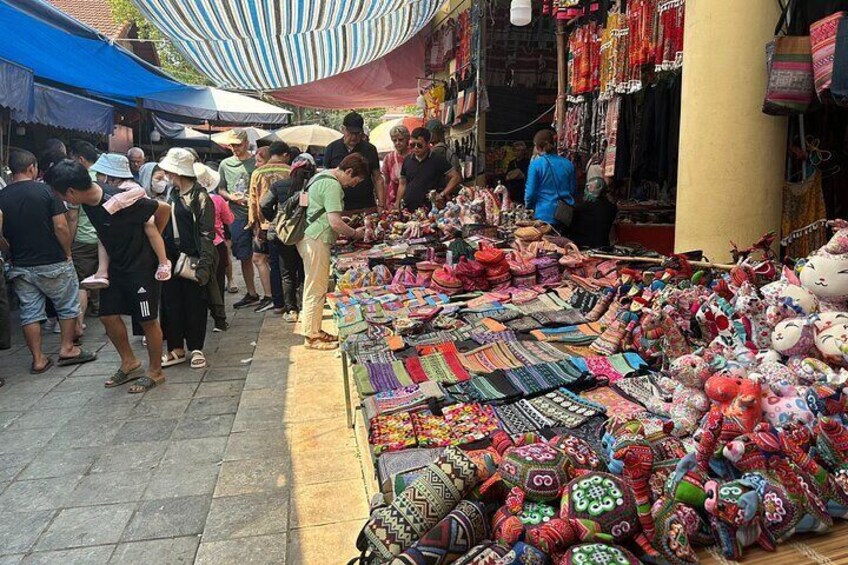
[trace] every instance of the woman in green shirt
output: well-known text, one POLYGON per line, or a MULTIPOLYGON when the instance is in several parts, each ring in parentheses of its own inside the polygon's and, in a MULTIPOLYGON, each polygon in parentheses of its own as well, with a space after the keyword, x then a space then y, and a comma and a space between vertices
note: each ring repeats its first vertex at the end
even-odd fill
POLYGON ((338 235, 361 240, 365 228, 353 229, 343 221, 344 199, 343 190, 358 185, 368 174, 368 164, 364 157, 356 153, 351 153, 336 168, 320 173, 313 178, 308 186, 307 225, 303 239, 296 245, 304 263, 303 311, 300 318, 306 347, 310 349, 328 350, 338 347, 337 338, 321 330, 322 313, 328 288, 330 269, 330 251, 338 235))

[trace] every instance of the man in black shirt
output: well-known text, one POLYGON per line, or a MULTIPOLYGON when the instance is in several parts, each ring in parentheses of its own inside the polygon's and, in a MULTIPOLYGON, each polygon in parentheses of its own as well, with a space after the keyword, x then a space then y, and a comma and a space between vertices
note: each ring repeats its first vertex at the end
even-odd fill
POLYGON ((323 166, 328 169, 337 167, 345 157, 352 153, 358 153, 364 157, 368 163, 369 169, 369 176, 363 181, 354 187, 346 189, 344 193, 344 203, 345 211, 363 210, 372 209, 377 206, 382 210, 385 206, 385 189, 384 180, 380 170, 380 163, 378 154, 375 146, 364 140, 364 121, 362 116, 356 112, 351 112, 344 117, 343 124, 343 137, 330 143, 325 149, 323 160, 323 166), (375 189, 377 199, 375 205, 375 189))
POLYGON ((444 157, 432 153, 430 149, 430 131, 420 126, 412 132, 410 146, 412 151, 404 160, 401 170, 397 199, 399 210, 403 207, 409 210, 415 210, 428 204, 427 198, 430 191, 438 189, 446 178, 445 188, 437 196, 437 201, 444 202, 450 198, 461 179, 459 174, 444 157))
POLYGON ((92 182, 85 167, 78 162, 66 160, 54 166, 44 178, 67 203, 81 205, 96 231, 103 249, 109 256, 109 287, 101 291, 100 316, 109 338, 121 357, 121 366, 105 384, 110 388, 138 379, 128 392, 143 392, 165 381, 161 366, 162 332, 158 320, 160 284, 155 277, 158 262, 144 230, 144 225, 152 221, 162 233, 170 217, 170 205, 144 197, 111 215, 102 205, 122 192, 113 187, 92 182), (130 315, 141 327, 147 340, 149 367, 145 377, 141 363, 133 353, 121 315, 130 315))
POLYGON ((74 345, 76 319, 80 312, 76 275, 71 259, 71 236, 64 205, 44 183, 36 182, 38 167, 34 154, 24 151, 14 151, 10 154, 9 163, 13 182, 0 192, 0 210, 3 220, 2 230, 4 249, 12 265, 9 277, 13 284, 21 304, 21 323, 25 339, 33 358, 30 373, 41 374, 52 366, 52 361, 42 352, 40 323, 46 320, 46 299, 50 300, 55 307, 61 330, 61 345, 58 362, 61 366, 88 362, 96 359, 96 354, 82 350, 74 345))
POLYGON ((530 161, 528 154, 526 142, 521 141, 513 143, 514 159, 509 162, 505 179, 505 184, 508 190, 511 201, 515 203, 524 203, 525 187, 530 161))

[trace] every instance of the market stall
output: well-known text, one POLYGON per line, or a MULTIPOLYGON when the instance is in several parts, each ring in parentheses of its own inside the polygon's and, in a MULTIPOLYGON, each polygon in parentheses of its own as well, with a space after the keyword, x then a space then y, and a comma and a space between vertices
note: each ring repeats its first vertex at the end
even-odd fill
POLYGON ((848 222, 835 222, 833 239, 793 269, 781 265, 769 249, 775 238, 769 235, 745 250, 734 246, 735 264, 718 265, 681 256, 658 258, 582 252, 493 190, 464 188, 451 208, 400 216, 354 218, 366 227, 366 243, 339 243, 334 260, 336 287, 328 297, 340 335, 345 378, 365 435, 380 497, 356 545, 365 563, 513 563, 522 554, 535 563, 581 563, 588 554, 623 563, 652 562, 697 563, 704 547, 725 558, 738 559, 757 546, 769 550, 803 532, 824 534, 848 513, 848 492, 842 478, 848 458, 845 397, 846 289, 836 275, 848 259, 848 222))

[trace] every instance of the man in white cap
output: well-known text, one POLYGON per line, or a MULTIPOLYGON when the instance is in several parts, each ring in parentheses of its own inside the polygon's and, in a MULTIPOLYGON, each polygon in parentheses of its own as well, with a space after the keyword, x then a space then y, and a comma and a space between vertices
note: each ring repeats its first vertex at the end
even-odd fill
POLYGON ((253 234, 248 222, 248 197, 252 174, 256 168, 256 160, 249 150, 249 140, 246 130, 237 128, 229 131, 229 138, 218 142, 227 147, 234 153, 220 163, 219 169, 222 179, 218 192, 228 202, 235 219, 230 228, 233 255, 241 264, 242 272, 247 289, 245 296, 234 304, 234 309, 257 305, 260 301, 254 279, 255 275, 253 263, 253 234))

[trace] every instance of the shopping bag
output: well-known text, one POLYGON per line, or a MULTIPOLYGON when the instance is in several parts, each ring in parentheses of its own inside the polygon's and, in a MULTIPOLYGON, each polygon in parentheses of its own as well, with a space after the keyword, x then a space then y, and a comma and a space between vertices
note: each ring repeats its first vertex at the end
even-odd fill
POLYGON ((794 2, 789 1, 784 8, 775 31, 775 38, 766 46, 768 80, 763 112, 770 115, 784 115, 805 113, 816 97, 810 36, 793 36, 783 35, 787 14, 794 2))

